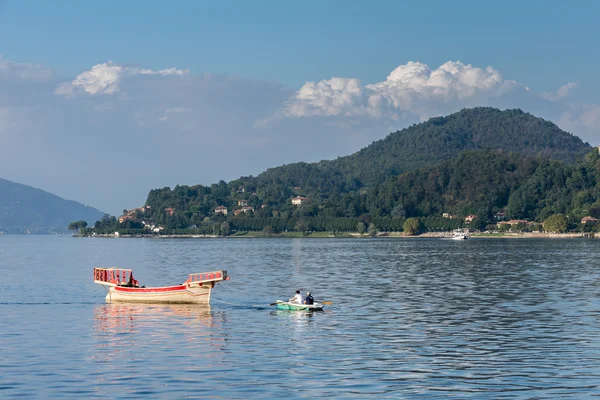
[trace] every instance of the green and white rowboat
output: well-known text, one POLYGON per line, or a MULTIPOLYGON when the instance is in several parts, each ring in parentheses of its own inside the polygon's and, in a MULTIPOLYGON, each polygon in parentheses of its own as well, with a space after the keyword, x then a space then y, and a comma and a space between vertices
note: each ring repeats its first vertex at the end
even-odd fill
POLYGON ((311 305, 286 302, 281 300, 277 300, 275 304, 278 310, 282 310, 305 311, 316 311, 323 310, 324 305, 320 303, 315 303, 311 305))

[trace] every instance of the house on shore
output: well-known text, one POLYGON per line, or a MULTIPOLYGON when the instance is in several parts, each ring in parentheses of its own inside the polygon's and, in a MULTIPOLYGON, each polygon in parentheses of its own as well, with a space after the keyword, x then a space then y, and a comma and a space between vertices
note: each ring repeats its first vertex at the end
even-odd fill
POLYGON ((595 218, 590 216, 585 216, 587 217, 582 218, 580 222, 582 223, 580 224, 595 223, 599 220, 595 218))
POLYGON ((477 218, 477 216, 473 214, 471 214, 464 218, 466 219, 464 220, 466 224, 470 224, 473 220, 477 218))

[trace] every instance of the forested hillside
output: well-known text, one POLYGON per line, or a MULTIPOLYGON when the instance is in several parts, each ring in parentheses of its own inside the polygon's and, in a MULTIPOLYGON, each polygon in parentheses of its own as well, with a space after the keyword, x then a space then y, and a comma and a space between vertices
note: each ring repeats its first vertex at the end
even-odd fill
POLYGON ((347 192, 381 183, 393 176, 456 157, 461 151, 477 149, 502 149, 508 152, 517 152, 524 155, 540 156, 571 163, 590 150, 590 146, 577 137, 560 129, 554 124, 517 109, 503 111, 493 108, 475 108, 463 110, 445 117, 438 117, 393 133, 354 154, 331 161, 323 161, 311 164, 297 163, 270 169, 259 175, 252 183, 260 187, 272 185, 287 187, 301 187, 305 193, 319 197, 326 196, 332 191, 347 192))
POLYGON ((493 221, 495 214, 501 210, 511 219, 543 220, 553 214, 569 212, 583 218, 591 208, 600 205, 600 165, 597 152, 590 152, 581 163, 571 165, 541 157, 534 157, 494 150, 477 150, 462 153, 456 158, 438 165, 403 174, 369 191, 366 196, 356 196, 361 199, 361 211, 376 216, 424 217, 446 213, 461 216, 476 214, 486 221, 493 221))
POLYGON ((73 221, 80 220, 88 221, 90 224, 102 217, 103 213, 96 209, 74 201, 66 200, 55 195, 39 189, 6 180, 0 178, 0 231, 7 233, 37 233, 66 232, 68 224, 73 221))
POLYGON ((121 224, 107 217, 97 224, 98 232, 117 229, 140 230, 148 224, 164 227, 166 232, 189 229, 204 233, 243 230, 360 231, 362 225, 381 230, 401 230, 407 218, 419 218, 426 229, 448 229, 463 225, 465 215, 477 215, 477 224, 482 227, 497 222, 497 214, 516 219, 541 220, 553 214, 570 214, 574 219, 600 207, 598 152, 575 136, 561 130, 551 123, 518 110, 502 111, 490 108, 476 108, 433 119, 392 134, 352 155, 318 163, 297 163, 271 169, 255 177, 244 177, 227 183, 223 181, 209 186, 180 186, 151 190, 144 210, 131 210, 121 224))

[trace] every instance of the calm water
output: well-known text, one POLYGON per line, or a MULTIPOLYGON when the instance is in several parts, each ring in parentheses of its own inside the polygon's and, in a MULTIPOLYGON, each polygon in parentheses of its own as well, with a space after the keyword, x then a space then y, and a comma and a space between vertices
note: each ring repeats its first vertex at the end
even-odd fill
POLYGON ((430 239, 399 240, 206 239, 202 240, 112 239, 0 236, 0 272, 3 284, 0 294, 0 398, 354 398, 582 398, 600 395, 600 242, 592 240, 547 240, 483 239, 464 242, 430 239), (130 267, 143 285, 164 285, 182 282, 190 272, 227 268, 232 280, 216 286, 211 307, 104 304, 105 289, 92 283, 92 266, 130 267), (276 311, 267 304, 290 297, 297 288, 311 289, 316 299, 334 301, 324 312, 311 314, 276 311))

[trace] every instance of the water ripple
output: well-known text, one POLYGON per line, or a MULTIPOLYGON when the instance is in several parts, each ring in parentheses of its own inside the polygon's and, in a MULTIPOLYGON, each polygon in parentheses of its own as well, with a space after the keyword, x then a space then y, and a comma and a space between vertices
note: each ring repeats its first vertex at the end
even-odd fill
POLYGON ((0 274, 5 278, 5 288, 0 294, 0 396, 8 398, 325 398, 479 398, 580 398, 600 395, 600 289, 599 250, 594 240, 473 240, 462 243, 437 240, 60 240, 48 237, 2 237, 0 274), (217 285, 211 307, 104 304, 104 290, 90 282, 92 265, 115 265, 134 268, 138 279, 149 286, 176 283, 190 272, 227 267, 233 280, 217 285), (276 311, 268 304, 290 296, 295 289, 311 290, 318 300, 334 302, 323 313, 276 311))

